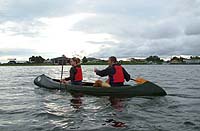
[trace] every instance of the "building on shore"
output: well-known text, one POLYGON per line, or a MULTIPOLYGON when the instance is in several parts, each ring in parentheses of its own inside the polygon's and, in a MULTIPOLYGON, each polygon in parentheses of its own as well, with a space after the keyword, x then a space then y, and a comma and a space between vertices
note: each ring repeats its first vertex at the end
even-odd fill
POLYGON ((175 60, 172 60, 171 59, 170 64, 183 64, 183 62, 179 60, 173 59, 175 60))
POLYGON ((129 58, 128 61, 135 63, 147 63, 146 59, 139 59, 133 58, 129 58))
POLYGON ((182 61, 186 64, 200 64, 200 59, 185 59, 182 61))
POLYGON ((146 59, 142 59, 130 58, 130 61, 133 62, 137 63, 138 62, 147 62, 146 59))
POLYGON ((51 59, 52 64, 57 65, 63 65, 61 64, 65 65, 69 64, 70 60, 70 58, 64 57, 59 57, 51 59))
POLYGON ((51 59, 47 59, 43 62, 47 64, 52 64, 52 63, 51 59))
POLYGON ((173 57, 170 61, 170 64, 200 64, 200 57, 196 56, 196 57, 191 56, 190 58, 177 57, 173 57))
POLYGON ((26 61, 21 61, 11 60, 7 63, 10 64, 26 64, 30 62, 26 61))
POLYGON ((30 62, 27 61, 16 61, 16 64, 26 64, 30 62))
POLYGON ((101 59, 93 58, 94 57, 91 57, 87 58, 88 62, 97 62, 101 61, 101 59))
POLYGON ((10 64, 16 64, 16 61, 15 60, 11 60, 7 63, 10 64))

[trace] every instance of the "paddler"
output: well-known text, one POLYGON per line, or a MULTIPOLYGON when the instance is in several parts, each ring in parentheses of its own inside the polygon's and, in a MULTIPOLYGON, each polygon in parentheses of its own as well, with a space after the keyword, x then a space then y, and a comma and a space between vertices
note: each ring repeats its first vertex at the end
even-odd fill
POLYGON ((64 79, 63 82, 66 83, 70 83, 71 81, 71 84, 76 85, 81 85, 82 83, 83 76, 82 75, 82 69, 80 63, 80 59, 75 57, 74 57, 70 59, 70 65, 72 65, 72 67, 70 69, 70 75, 69 77, 64 79))
POLYGON ((108 76, 108 78, 107 82, 112 86, 123 86, 124 84, 125 79, 127 81, 129 81, 131 79, 130 76, 124 68, 117 62, 117 58, 114 56, 110 56, 112 57, 109 57, 108 61, 108 65, 109 65, 106 69, 102 70, 97 70, 99 69, 95 68, 94 71, 96 74, 97 75, 102 76, 100 77, 108 76))

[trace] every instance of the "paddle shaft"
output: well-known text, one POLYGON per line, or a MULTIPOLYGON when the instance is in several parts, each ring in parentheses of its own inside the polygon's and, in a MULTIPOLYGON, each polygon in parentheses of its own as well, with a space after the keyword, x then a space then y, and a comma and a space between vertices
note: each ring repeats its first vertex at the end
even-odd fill
POLYGON ((129 80, 137 81, 137 80, 132 78, 129 80))
POLYGON ((61 86, 63 74, 63 68, 64 62, 63 58, 64 60, 64 56, 62 59, 62 63, 61 74, 60 87, 61 90, 61 86))

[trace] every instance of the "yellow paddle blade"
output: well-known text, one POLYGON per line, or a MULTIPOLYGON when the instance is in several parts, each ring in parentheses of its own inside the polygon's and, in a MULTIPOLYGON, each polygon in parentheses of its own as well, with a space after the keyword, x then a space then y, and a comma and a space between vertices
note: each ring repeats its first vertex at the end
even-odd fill
POLYGON ((142 78, 139 78, 139 77, 134 80, 137 84, 142 84, 148 81, 142 78))

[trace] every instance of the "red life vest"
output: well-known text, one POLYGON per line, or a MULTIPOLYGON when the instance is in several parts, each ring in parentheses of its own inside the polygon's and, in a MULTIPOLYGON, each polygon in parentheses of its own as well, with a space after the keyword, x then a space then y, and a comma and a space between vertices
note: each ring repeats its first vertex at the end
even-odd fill
POLYGON ((82 70, 80 66, 78 67, 76 67, 76 69, 75 80, 73 81, 82 81, 83 77, 82 76, 82 70))
POLYGON ((115 70, 115 74, 113 74, 112 78, 113 76, 113 83, 123 83, 124 82, 124 78, 123 69, 121 65, 115 65, 113 66, 115 70))

